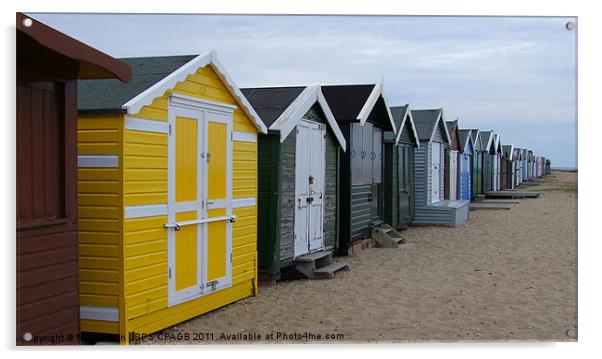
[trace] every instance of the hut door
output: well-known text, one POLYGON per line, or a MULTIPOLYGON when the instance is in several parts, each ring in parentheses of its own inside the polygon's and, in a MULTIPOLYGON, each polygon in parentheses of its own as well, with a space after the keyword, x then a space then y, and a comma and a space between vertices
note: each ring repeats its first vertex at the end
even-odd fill
POLYGON ((440 201, 440 181, 441 159, 441 144, 437 142, 433 142, 431 145, 432 152, 431 171, 431 203, 434 203, 440 201))
POLYGON ((410 197, 409 189, 410 191, 409 174, 410 170, 409 165, 409 149, 401 146, 396 146, 398 153, 398 183, 397 181, 398 187, 397 191, 399 198, 399 219, 398 223, 408 223, 410 218, 410 197))
POLYGON ((232 147, 229 133, 231 132, 232 112, 222 111, 202 107, 203 102, 180 104, 171 97, 169 111, 168 158, 168 220, 166 224, 168 236, 168 302, 170 306, 185 302, 227 287, 231 286, 231 263, 232 203, 232 147))
POLYGON ((295 248, 293 253, 297 256, 323 249, 323 210, 325 159, 325 138, 326 130, 324 125, 307 121, 301 121, 297 126, 295 177, 296 206, 295 215, 295 248))
POLYGON ((451 200, 457 200, 457 190, 458 168, 458 152, 456 151, 450 150, 449 153, 449 198, 451 200))

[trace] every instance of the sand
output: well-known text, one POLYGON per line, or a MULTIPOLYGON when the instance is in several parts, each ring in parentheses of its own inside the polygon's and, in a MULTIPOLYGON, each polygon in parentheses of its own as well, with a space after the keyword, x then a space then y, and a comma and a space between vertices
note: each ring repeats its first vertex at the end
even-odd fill
POLYGON ((577 173, 555 172, 544 183, 527 189, 543 193, 538 199, 526 199, 510 210, 470 212, 470 218, 466 225, 454 228, 442 227, 411 227, 403 233, 410 243, 395 249, 370 248, 360 251, 357 256, 339 258, 351 265, 351 271, 340 273, 332 280, 295 280, 260 286, 259 296, 240 301, 180 324, 161 333, 169 337, 189 333, 189 340, 148 340, 147 343, 189 344, 194 343, 292 343, 309 342, 330 343, 353 342, 472 341, 520 341, 524 340, 575 341, 566 333, 577 329, 577 173), (343 334, 335 339, 306 340, 302 339, 266 340, 267 333, 279 333, 343 334), (261 340, 249 341, 241 337, 233 341, 219 339, 222 333, 261 335, 261 340), (209 335, 192 338, 193 333, 212 333, 213 341, 209 335))

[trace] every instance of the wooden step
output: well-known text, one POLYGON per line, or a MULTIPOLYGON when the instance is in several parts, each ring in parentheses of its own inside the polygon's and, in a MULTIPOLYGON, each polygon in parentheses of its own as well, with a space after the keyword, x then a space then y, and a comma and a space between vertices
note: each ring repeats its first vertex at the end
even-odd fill
POLYGON ((487 198, 538 198, 540 194, 539 192, 521 191, 489 191, 485 193, 485 194, 487 198))
POLYGON ((478 210, 500 210, 502 209, 509 210, 515 206, 517 204, 497 203, 484 203, 478 202, 480 203, 473 203, 469 204, 469 208, 471 211, 478 210))
POLYGON ((314 274, 316 279, 321 278, 334 278, 335 274, 335 272, 337 272, 341 270, 347 271, 351 270, 349 264, 341 262, 336 262, 336 261, 324 267, 318 269, 314 271, 314 274))
POLYGON ((325 257, 330 256, 332 254, 328 251, 317 251, 319 252, 315 252, 296 257, 293 262, 315 262, 325 257))

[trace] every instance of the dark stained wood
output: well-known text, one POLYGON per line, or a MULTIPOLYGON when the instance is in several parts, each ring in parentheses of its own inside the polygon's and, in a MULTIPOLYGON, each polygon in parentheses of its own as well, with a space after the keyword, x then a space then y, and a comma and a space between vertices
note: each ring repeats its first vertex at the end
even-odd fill
POLYGON ((132 76, 130 66, 104 53, 66 35, 40 22, 21 13, 17 13, 17 19, 16 23, 18 32, 24 34, 32 39, 40 45, 40 47, 50 49, 59 56, 76 64, 75 73, 77 78, 88 79, 118 78, 122 81, 129 82, 132 76), (29 19, 33 22, 29 28, 24 25, 24 19, 29 19))
POLYGON ((16 212, 17 228, 16 244, 17 250, 17 287, 16 316, 17 322, 16 341, 18 345, 79 344, 79 289, 76 198, 77 172, 76 122, 77 118, 77 78, 118 78, 129 81, 131 74, 130 66, 118 61, 35 20, 31 27, 25 27, 22 21, 29 17, 17 13, 17 208, 16 212), (32 333, 34 341, 23 341, 23 333, 32 333))

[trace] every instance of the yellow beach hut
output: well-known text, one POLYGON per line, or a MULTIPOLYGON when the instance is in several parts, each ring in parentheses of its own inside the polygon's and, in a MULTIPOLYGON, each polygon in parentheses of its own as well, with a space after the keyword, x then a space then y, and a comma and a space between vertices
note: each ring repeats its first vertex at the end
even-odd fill
POLYGON ((215 51, 203 55, 135 58, 120 59, 132 66, 133 79, 128 85, 115 80, 85 80, 78 83, 78 192, 80 315, 82 332, 118 334, 123 344, 257 293, 257 132, 266 133, 266 127, 217 59, 215 51))

